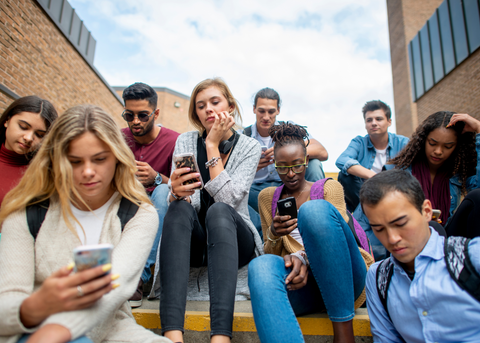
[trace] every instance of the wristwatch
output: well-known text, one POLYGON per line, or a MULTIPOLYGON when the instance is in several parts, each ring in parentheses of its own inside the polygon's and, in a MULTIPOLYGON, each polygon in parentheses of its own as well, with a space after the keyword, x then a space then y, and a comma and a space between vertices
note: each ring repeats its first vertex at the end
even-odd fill
POLYGON ((154 180, 154 186, 160 186, 158 185, 162 184, 162 175, 161 177, 160 173, 157 172, 157 174, 154 180))

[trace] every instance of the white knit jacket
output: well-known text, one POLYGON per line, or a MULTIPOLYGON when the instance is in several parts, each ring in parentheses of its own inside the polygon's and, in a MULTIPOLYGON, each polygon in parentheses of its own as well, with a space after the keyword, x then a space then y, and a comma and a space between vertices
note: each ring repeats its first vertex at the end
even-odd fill
POLYGON ((37 327, 27 329, 20 321, 20 305, 33 292, 39 289, 44 280, 61 267, 70 263, 73 258, 73 249, 82 243, 66 226, 58 201, 52 200, 47 214, 35 242, 28 228, 25 209, 14 213, 7 218, 2 227, 2 236, 0 242, 0 342, 15 343, 23 333, 30 333, 47 324, 59 324, 69 329, 73 339, 86 335, 95 342, 103 342, 113 340, 120 342, 171 342, 168 339, 158 336, 136 324, 127 301, 135 291, 158 228, 158 215, 151 205, 142 205, 136 214, 126 225, 123 231, 117 214, 121 197, 117 192, 117 197, 107 211, 103 224, 99 243, 110 243, 114 245, 112 256, 112 273, 120 273, 119 287, 105 295, 90 308, 74 311, 58 313, 49 317, 37 327))

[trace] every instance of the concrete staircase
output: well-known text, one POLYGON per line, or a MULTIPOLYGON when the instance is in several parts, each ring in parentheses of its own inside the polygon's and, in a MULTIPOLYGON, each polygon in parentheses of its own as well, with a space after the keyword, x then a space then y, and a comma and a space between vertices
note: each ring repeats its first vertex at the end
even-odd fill
MULTIPOLYGON (((188 301, 187 304, 185 326, 185 342, 189 343, 196 342, 209 342, 210 332, 209 301, 188 301)), ((260 342, 257 334, 252 312, 250 301, 236 301, 233 326, 233 336, 232 343, 255 343, 260 342)), ((297 318, 305 338, 305 343, 314 342, 333 342, 333 332, 331 323, 326 314, 314 314, 297 318)), ((160 333, 159 300, 148 301, 145 297, 142 307, 131 310, 137 322, 137 323, 159 334, 160 333)), ((358 309, 353 322, 354 332, 356 336, 356 342, 373 342, 371 335, 369 317, 366 309, 358 309)), ((281 319, 278 324, 281 325, 281 319)))

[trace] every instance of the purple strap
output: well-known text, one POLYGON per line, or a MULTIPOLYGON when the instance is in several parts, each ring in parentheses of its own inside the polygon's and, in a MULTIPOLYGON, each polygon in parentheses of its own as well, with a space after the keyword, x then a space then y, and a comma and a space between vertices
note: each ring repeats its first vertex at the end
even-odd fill
MULTIPOLYGON (((360 242, 362 249, 368 252, 373 256, 373 253, 369 244, 369 242, 365 232, 361 226, 353 216, 352 217, 355 231, 358 238, 360 242)), ((317 181, 312 185, 310 193, 310 199, 315 200, 324 199, 324 188, 325 184, 330 178, 326 178, 317 181)), ((275 215, 277 207, 277 203, 280 198, 284 185, 283 185, 276 188, 272 200, 272 219, 275 215)))

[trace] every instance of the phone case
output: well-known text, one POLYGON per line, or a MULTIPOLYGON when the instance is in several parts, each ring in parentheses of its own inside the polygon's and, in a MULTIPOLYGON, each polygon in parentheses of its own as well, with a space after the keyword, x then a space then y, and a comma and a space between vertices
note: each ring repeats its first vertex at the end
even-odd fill
POLYGON ((78 272, 95 267, 99 265, 103 265, 111 262, 111 254, 113 249, 113 245, 109 244, 100 244, 96 245, 92 245, 82 246, 78 247, 73 250, 75 265, 74 271, 78 272))
MULTIPOLYGON (((173 156, 173 163, 174 161, 176 169, 187 167, 191 168, 191 172, 199 172, 198 164, 197 163, 195 157, 195 155, 191 153, 186 153, 182 154, 173 156)), ((203 189, 204 184, 200 174, 198 178, 190 179, 183 183, 184 185, 199 182, 201 182, 201 186, 197 188, 193 188, 199 190, 203 189)))
POLYGON ((278 200, 277 205, 278 213, 282 216, 288 215, 291 216, 291 219, 297 218, 297 210, 296 201, 294 197, 289 197, 287 198, 278 200))

